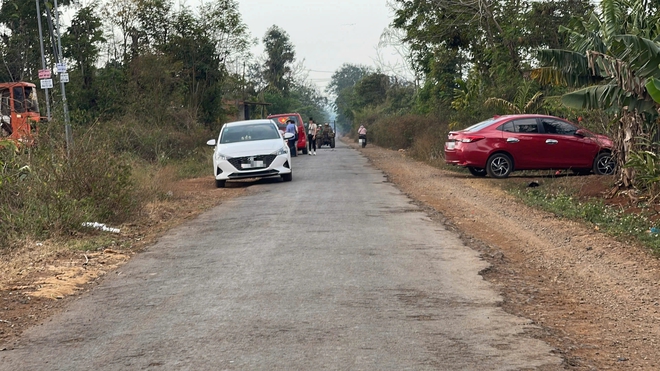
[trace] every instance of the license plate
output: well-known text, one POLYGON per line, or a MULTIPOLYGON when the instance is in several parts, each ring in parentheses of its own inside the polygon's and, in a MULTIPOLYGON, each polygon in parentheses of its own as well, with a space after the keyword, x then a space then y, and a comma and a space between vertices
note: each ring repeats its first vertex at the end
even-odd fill
POLYGON ((241 168, 244 169, 259 168, 264 167, 264 162, 260 160, 256 160, 249 163, 243 163, 241 164, 241 168))
POLYGON ((455 142, 446 142, 445 147, 447 148, 445 149, 451 150, 455 149, 455 142))

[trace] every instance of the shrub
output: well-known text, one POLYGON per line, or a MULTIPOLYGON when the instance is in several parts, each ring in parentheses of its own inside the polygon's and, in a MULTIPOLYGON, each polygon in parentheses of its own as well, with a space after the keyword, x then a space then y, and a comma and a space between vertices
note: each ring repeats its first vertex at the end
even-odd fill
POLYGON ((13 240, 27 236, 38 238, 46 238, 74 232, 86 221, 96 221, 122 223, 140 206, 135 197, 135 186, 131 177, 131 166, 127 158, 117 155, 110 150, 107 142, 98 141, 90 134, 78 138, 72 150, 66 151, 63 137, 54 131, 55 125, 41 129, 35 147, 26 147, 16 150, 5 146, 0 153, 0 224, 3 228, 0 238, 1 246, 8 246, 13 240))

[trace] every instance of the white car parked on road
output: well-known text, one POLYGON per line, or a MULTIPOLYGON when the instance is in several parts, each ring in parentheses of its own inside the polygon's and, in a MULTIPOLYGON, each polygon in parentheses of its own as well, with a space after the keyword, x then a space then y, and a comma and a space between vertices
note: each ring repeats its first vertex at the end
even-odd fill
POLYGON ((227 123, 222 127, 217 141, 213 138, 206 143, 210 146, 215 146, 213 158, 215 181, 218 188, 224 187, 227 180, 281 176, 284 181, 292 181, 291 156, 285 140, 294 136, 290 133, 282 134, 275 123, 268 119, 259 119, 227 123))

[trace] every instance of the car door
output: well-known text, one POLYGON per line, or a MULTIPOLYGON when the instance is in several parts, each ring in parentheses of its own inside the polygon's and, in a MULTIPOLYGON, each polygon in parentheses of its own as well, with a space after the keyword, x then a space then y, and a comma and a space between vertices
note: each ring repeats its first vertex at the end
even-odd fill
POLYGON ((503 134, 504 143, 502 148, 512 155, 514 163, 515 169, 531 169, 538 168, 543 161, 543 157, 539 150, 543 147, 543 142, 539 130, 538 122, 536 118, 520 118, 509 121, 498 128, 503 134))
POLYGON ((578 127, 566 121, 555 118, 540 118, 546 150, 542 151, 550 168, 562 169, 573 168, 591 168, 595 157, 598 151, 598 145, 593 142, 593 140, 587 137, 576 135, 578 127))

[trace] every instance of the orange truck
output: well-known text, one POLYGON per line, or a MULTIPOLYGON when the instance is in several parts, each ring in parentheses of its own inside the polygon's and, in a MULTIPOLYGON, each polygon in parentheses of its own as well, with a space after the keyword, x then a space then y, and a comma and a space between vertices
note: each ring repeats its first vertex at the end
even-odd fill
POLYGON ((32 142, 32 134, 35 129, 34 125, 40 121, 40 116, 37 95, 37 89, 35 85, 27 82, 11 82, 9 83, 0 83, 0 140, 4 138, 20 142, 32 142))

